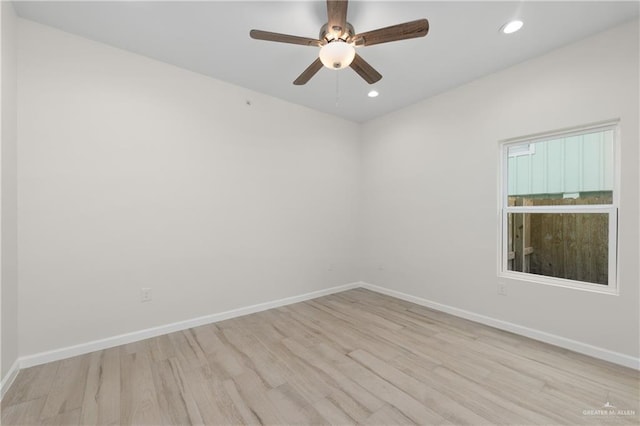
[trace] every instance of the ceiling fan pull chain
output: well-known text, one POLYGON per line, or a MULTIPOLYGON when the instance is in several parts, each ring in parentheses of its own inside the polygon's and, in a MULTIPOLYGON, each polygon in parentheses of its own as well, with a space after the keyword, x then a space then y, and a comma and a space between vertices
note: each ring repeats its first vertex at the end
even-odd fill
POLYGON ((336 72, 336 107, 340 106, 339 105, 339 73, 336 72))

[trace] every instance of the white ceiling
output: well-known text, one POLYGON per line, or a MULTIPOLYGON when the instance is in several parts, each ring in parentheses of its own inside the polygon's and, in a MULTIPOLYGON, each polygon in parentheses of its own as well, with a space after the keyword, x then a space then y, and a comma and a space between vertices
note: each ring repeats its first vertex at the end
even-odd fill
POLYGON ((351 1, 347 17, 358 33, 423 17, 430 21, 430 31, 427 37, 361 48, 358 52, 383 75, 383 79, 374 85, 381 95, 373 100, 365 95, 372 88, 350 69, 338 71, 323 69, 305 86, 293 86, 292 81, 317 57, 318 48, 253 40, 249 38, 249 29, 258 29, 316 38, 320 28, 326 21, 325 2, 310 1, 156 2, 57 2, 14 2, 18 15, 68 32, 134 52, 289 101, 356 121, 365 121, 504 68, 637 17, 639 2, 556 2, 523 1, 509 2, 351 1), (499 27, 516 16, 525 22, 523 29, 512 35, 500 34, 499 27))

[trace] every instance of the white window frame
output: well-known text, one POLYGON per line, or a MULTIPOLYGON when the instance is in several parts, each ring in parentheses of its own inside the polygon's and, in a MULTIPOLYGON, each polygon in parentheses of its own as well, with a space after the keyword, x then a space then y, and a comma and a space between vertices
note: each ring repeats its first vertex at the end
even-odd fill
POLYGON ((620 136, 619 119, 572 128, 500 141, 500 147, 499 151, 500 159, 499 226, 500 243, 499 248, 498 277, 549 285, 577 289, 606 294, 619 295, 618 272, 618 220, 620 169, 619 140, 620 136), (613 130, 613 193, 612 204, 600 205, 534 206, 508 206, 508 147, 527 143, 532 144, 541 141, 606 130, 613 130), (590 283, 581 281, 508 270, 508 213, 595 213, 608 214, 609 218, 608 277, 608 285, 590 283))

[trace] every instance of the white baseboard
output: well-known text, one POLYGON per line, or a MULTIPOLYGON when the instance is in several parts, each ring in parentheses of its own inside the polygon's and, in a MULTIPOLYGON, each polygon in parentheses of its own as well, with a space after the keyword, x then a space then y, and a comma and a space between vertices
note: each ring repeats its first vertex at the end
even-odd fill
POLYGON ((19 361, 20 368, 25 368, 109 348, 154 337, 161 335, 246 315, 303 301, 355 288, 360 287, 360 282, 352 283, 276 300, 191 319, 119 335, 62 348, 21 357, 19 361))
POLYGON ((362 282, 360 286, 369 290, 410 302, 459 317, 483 324, 557 346, 630 368, 640 370, 640 359, 627 355, 549 333, 490 317, 436 302, 379 286, 362 282))
POLYGON ((6 392, 13 383, 20 369, 20 359, 16 359, 12 366, 10 368, 6 375, 4 376, 0 382, 0 399, 1 401, 6 392))

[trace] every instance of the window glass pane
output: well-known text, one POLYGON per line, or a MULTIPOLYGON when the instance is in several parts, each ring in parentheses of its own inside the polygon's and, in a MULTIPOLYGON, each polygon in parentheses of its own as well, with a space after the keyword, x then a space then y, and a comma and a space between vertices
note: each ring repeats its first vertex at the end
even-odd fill
POLYGON ((613 187, 613 152, 614 130, 608 129, 583 134, 509 146, 507 152, 507 166, 508 192, 510 205, 560 205, 611 204, 613 187))
POLYGON ((609 217, 608 213, 508 213, 508 270, 606 285, 608 284, 609 217))

